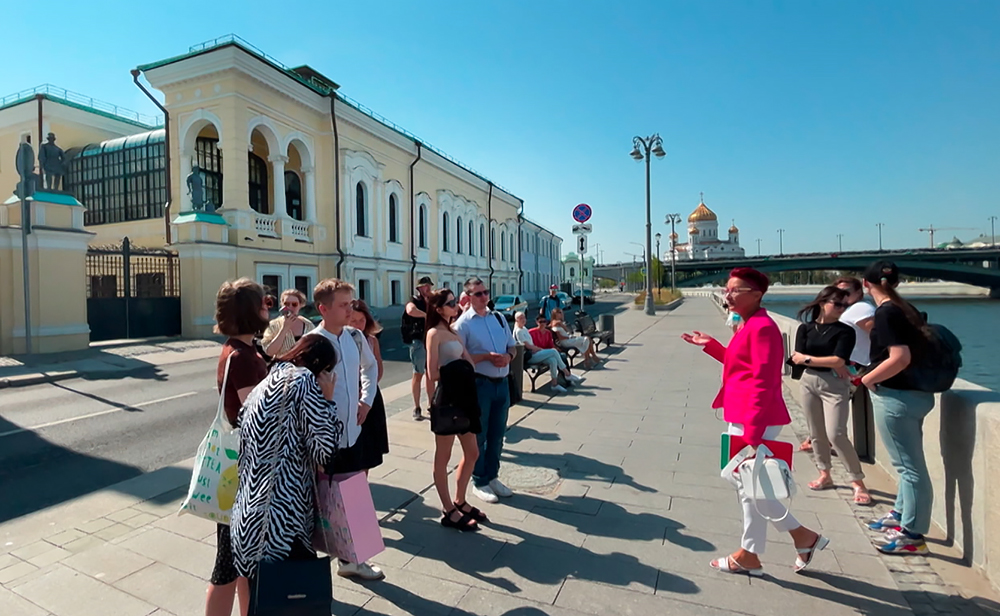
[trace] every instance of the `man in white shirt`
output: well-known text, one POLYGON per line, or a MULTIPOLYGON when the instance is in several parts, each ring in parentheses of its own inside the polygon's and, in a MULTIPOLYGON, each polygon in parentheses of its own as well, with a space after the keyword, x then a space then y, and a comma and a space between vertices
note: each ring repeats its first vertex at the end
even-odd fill
POLYGON ((844 277, 837 280, 836 286, 849 293, 848 299, 849 307, 841 316, 840 321, 851 326, 855 330, 856 342, 850 359, 854 363, 864 366, 870 365, 870 333, 874 324, 875 307, 864 300, 864 294, 862 284, 856 278, 844 277))
MULTIPOLYGON (((350 458, 350 448, 356 444, 362 431, 362 427, 376 395, 378 375, 378 366, 374 355, 363 334, 354 328, 348 326, 353 311, 352 304, 354 289, 352 285, 344 281, 331 278, 320 282, 314 289, 314 303, 324 320, 312 333, 323 335, 332 342, 337 353, 337 362, 333 368, 336 379, 333 400, 336 404, 337 414, 344 424, 347 451, 344 456, 350 458)), ((384 573, 377 567, 365 563, 355 564, 340 560, 338 575, 345 577, 359 577, 366 580, 376 580, 384 578, 384 573)))
POLYGON ((490 292, 477 276, 466 280, 464 291, 470 298, 470 307, 455 322, 454 328, 472 359, 475 367, 477 392, 481 415, 482 431, 477 436, 479 454, 473 474, 473 494, 484 502, 495 503, 499 497, 512 497, 512 491, 498 480, 500 457, 507 425, 510 401, 507 379, 510 363, 516 353, 516 343, 504 318, 489 308, 490 292))

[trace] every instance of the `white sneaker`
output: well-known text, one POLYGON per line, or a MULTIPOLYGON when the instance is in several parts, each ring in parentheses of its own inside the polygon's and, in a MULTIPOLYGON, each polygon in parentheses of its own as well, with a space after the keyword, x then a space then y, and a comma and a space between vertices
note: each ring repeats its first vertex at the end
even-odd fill
POLYGON ((386 576, 379 567, 365 563, 345 563, 341 562, 338 569, 338 575, 342 577, 358 577, 367 581, 373 581, 382 579, 386 576))
POLYGON ((472 491, 474 496, 487 503, 497 503, 499 499, 497 495, 493 490, 490 485, 479 487, 473 485, 472 491))
POLYGON ((506 486, 498 479, 490 480, 489 486, 494 494, 502 498, 508 498, 514 495, 513 494, 512 490, 506 486))
POLYGON ((566 393, 568 392, 565 388, 558 384, 553 384, 549 387, 553 392, 561 394, 566 393))
POLYGON ((585 379, 576 375, 572 375, 566 376, 567 380, 575 384, 579 384, 585 381, 585 379))

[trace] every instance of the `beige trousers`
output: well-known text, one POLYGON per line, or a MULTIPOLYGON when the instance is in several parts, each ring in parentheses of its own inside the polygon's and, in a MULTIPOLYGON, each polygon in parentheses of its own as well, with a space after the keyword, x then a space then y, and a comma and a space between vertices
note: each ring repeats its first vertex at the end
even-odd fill
POLYGON ((857 453, 847 434, 847 426, 850 410, 850 381, 839 377, 833 371, 822 372, 806 369, 800 381, 802 401, 810 431, 815 463, 820 471, 829 471, 831 467, 831 444, 845 464, 852 481, 860 481, 865 477, 857 453))

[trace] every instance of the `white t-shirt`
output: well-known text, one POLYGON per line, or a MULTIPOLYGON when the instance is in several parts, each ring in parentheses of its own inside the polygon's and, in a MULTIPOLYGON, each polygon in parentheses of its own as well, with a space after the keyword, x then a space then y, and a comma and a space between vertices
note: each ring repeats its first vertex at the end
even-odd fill
POLYGON ((513 333, 515 340, 523 344, 528 345, 528 344, 535 345, 531 337, 530 333, 527 328, 524 328, 515 326, 513 333))
POLYGON ((840 321, 851 326, 854 330, 856 335, 856 343, 850 358, 852 362, 866 366, 870 365, 870 338, 869 334, 858 326, 857 323, 874 317, 875 312, 875 308, 867 302, 862 300, 852 305, 842 314, 840 321))

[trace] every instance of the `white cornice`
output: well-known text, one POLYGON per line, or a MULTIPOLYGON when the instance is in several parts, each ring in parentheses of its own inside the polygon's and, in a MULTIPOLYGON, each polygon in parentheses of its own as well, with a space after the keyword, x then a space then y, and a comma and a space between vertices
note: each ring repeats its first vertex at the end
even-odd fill
MULTIPOLYGON (((156 128, 144 128, 135 124, 114 119, 105 115, 66 105, 57 100, 45 99, 43 106, 43 111, 45 122, 50 123, 55 119, 92 127, 122 136, 131 135, 146 132, 156 128)), ((0 110, 0 129, 27 122, 31 123, 33 130, 37 123, 38 112, 37 103, 34 99, 27 102, 0 110)), ((65 150, 73 147, 80 147, 88 144, 73 144, 59 143, 65 150)))

